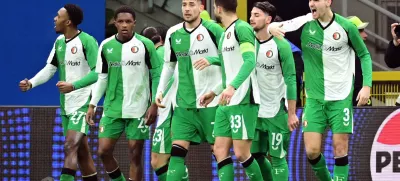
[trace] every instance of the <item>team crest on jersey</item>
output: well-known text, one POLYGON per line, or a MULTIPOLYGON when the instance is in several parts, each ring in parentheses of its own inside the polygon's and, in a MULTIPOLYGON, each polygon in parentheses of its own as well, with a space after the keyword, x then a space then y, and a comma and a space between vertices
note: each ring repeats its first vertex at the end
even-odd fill
POLYGON ((227 39, 230 39, 231 36, 231 32, 230 31, 227 35, 227 39))
POLYGON ((139 49, 137 46, 133 46, 131 49, 132 53, 137 53, 139 49))
POLYGON ((78 49, 76 46, 75 46, 71 48, 71 52, 72 54, 76 54, 78 49))
POLYGON ((204 35, 200 34, 197 35, 197 40, 200 41, 202 41, 204 39, 204 35))
POLYGON ((266 55, 269 59, 270 58, 273 56, 273 51, 272 50, 268 50, 266 53, 266 55))
POLYGON ((333 39, 335 40, 339 40, 341 37, 340 33, 336 32, 333 34, 333 39))

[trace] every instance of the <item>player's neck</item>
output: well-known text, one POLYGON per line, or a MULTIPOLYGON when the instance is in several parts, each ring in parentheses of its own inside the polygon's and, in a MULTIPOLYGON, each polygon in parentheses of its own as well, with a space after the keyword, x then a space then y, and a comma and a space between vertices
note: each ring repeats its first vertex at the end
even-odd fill
POLYGON ((224 27, 228 28, 232 23, 238 19, 238 17, 236 13, 227 13, 221 17, 221 21, 224 27))
POLYGON ((329 22, 331 21, 333 17, 333 13, 331 9, 327 10, 323 16, 318 19, 320 22, 329 22))
POLYGON ((67 29, 64 34, 64 35, 66 39, 70 39, 74 37, 78 34, 79 34, 80 31, 78 29, 74 28, 72 29, 67 29))
POLYGON ((116 36, 119 41, 124 43, 127 42, 133 38, 134 34, 133 32, 132 35, 128 37, 129 36, 124 36, 120 34, 116 34, 118 35, 116 36))
POLYGON ((265 26, 265 27, 261 29, 256 32, 256 36, 258 40, 263 41, 270 39, 271 36, 267 31, 268 26, 265 26))
POLYGON ((201 22, 201 18, 199 18, 190 23, 189 22, 185 22, 185 24, 186 28, 190 29, 194 29, 194 28, 198 27, 201 22))
POLYGON ((160 43, 156 43, 155 46, 156 49, 161 46, 163 46, 163 44, 159 42, 160 43))

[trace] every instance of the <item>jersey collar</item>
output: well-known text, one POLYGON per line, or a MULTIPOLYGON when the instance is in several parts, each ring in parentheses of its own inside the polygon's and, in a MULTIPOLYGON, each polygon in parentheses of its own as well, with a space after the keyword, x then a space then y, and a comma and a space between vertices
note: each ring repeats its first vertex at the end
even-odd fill
POLYGON ((239 18, 235 20, 225 29, 225 31, 229 29, 229 28, 239 20, 239 18))
POLYGON ((198 26, 193 29, 192 31, 187 30, 186 26, 186 22, 183 23, 183 29, 189 34, 191 34, 193 32, 202 24, 203 21, 200 17, 200 22, 198 26))
POLYGON ((262 41, 261 41, 257 38, 256 38, 259 44, 262 44, 268 42, 273 39, 273 37, 272 35, 269 39, 262 41))
POLYGON ((123 44, 132 40, 133 38, 134 36, 135 38, 135 31, 132 36, 129 40, 125 41, 124 42, 118 39, 117 36, 119 34, 115 34, 115 38, 119 43, 123 44))
POLYGON ((324 30, 328 28, 335 20, 335 16, 336 16, 334 12, 332 12, 333 14, 332 18, 328 25, 325 27, 323 27, 323 26, 317 18, 317 21, 320 27, 324 30))
POLYGON ((71 41, 77 37, 82 33, 82 30, 79 29, 78 31, 79 31, 77 34, 68 40, 65 38, 65 43, 67 43, 71 41))

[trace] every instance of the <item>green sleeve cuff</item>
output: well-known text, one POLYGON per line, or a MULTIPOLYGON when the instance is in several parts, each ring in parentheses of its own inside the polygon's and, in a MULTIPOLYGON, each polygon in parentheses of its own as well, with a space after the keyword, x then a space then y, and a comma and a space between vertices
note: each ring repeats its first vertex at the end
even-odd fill
POLYGON ((206 57, 206 58, 211 65, 214 65, 221 66, 221 62, 219 57, 206 57))
POLYGON ((244 61, 244 62, 239 71, 239 72, 234 79, 230 84, 232 86, 236 89, 238 89, 241 85, 250 75, 254 69, 256 65, 256 60, 254 51, 254 45, 253 45, 249 43, 244 43, 239 47, 241 47, 242 57, 244 61), (242 45, 244 44, 248 44, 246 45, 252 46, 252 48, 246 47, 245 46, 242 50, 242 45))

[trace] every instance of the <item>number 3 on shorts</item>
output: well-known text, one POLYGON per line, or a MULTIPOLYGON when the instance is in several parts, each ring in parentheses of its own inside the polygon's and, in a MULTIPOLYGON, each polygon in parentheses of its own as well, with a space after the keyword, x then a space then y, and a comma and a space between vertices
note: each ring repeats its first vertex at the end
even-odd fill
POLYGON ((73 113, 70 119, 71 120, 73 124, 78 124, 81 119, 83 120, 81 121, 85 121, 82 119, 85 118, 86 113, 81 111, 77 111, 73 113))
POLYGON ((239 127, 240 129, 242 125, 243 115, 231 115, 230 121, 231 125, 231 130, 232 128, 233 133, 237 133, 239 129, 239 127))
POLYGON ((350 109, 348 108, 344 108, 343 112, 344 112, 343 122, 344 120, 343 124, 344 126, 348 126, 349 125, 350 115, 350 109))

